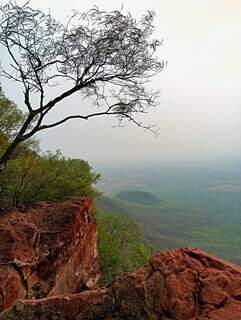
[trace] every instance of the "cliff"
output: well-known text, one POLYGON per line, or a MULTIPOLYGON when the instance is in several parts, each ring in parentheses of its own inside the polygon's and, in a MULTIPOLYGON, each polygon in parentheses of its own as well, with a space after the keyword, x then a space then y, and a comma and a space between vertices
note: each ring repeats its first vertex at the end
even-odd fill
POLYGON ((95 284, 99 276, 98 263, 96 226, 93 214, 91 201, 88 199, 74 200, 65 203, 39 204, 30 208, 25 212, 18 212, 10 213, 0 219, 0 254, 1 262, 0 281, 2 308, 8 308, 0 316, 0 320, 11 320, 15 319, 24 320, 63 320, 130 319, 195 320, 217 319, 224 320, 241 320, 241 268, 198 249, 186 248, 168 251, 159 253, 150 259, 149 263, 132 273, 127 274, 105 288, 96 288, 95 284), (42 289, 36 291, 36 287, 42 289))
POLYGON ((17 210, 0 217, 0 312, 11 305, 14 300, 19 299, 42 298, 62 294, 76 293, 86 289, 94 287, 99 277, 99 264, 97 248, 97 235, 96 224, 93 213, 91 200, 88 198, 76 199, 62 203, 40 203, 32 206, 21 211, 17 210))

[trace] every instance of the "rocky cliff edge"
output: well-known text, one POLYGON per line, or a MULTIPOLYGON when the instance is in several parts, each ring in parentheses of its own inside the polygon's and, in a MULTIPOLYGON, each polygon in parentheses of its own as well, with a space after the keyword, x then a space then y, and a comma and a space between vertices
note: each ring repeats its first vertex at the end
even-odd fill
POLYGON ((198 249, 190 248, 185 248, 161 252, 152 257, 146 265, 134 272, 125 275, 105 288, 97 288, 96 283, 99 278, 96 225, 93 213, 91 200, 87 198, 73 200, 63 203, 45 203, 36 205, 23 212, 11 212, 0 218, 0 305, 3 311, 0 316, 0 320, 96 320, 100 319, 110 320, 115 319, 132 320, 190 320, 241 320, 241 268, 198 249))

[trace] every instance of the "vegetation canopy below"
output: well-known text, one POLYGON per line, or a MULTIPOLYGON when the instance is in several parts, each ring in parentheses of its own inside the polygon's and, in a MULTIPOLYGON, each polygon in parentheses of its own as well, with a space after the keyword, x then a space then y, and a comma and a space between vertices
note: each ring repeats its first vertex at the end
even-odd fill
POLYGON ((106 285, 115 278, 120 276, 122 273, 134 270, 148 261, 153 250, 153 247, 149 245, 144 241, 143 230, 141 225, 136 223, 136 222, 126 215, 122 214, 105 212, 100 209, 97 215, 99 238, 99 243, 100 265, 102 274, 101 285, 106 285))

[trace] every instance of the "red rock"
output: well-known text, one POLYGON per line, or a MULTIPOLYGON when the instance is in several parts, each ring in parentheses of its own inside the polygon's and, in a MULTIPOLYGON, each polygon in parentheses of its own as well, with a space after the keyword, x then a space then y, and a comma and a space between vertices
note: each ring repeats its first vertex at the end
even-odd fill
POLYGON ((67 294, 81 292, 82 290, 94 287, 99 277, 99 262, 97 248, 97 237, 96 224, 93 212, 92 201, 87 197, 80 199, 75 199, 62 203, 39 203, 20 211, 9 212, 0 218, 0 311, 10 306, 15 299, 40 298, 55 295, 67 294))
POLYGON ((126 275, 106 288, 85 291, 81 293, 64 296, 58 296, 37 300, 19 300, 9 309, 0 316, 0 320, 9 320, 13 319, 28 320, 31 314, 32 319, 45 320, 50 319, 63 320, 91 320, 102 319, 109 320, 113 319, 134 320, 210 320, 241 320, 241 268, 197 249, 185 248, 160 253, 151 258, 149 263, 135 272, 126 275))
POLYGON ((22 283, 21 279, 17 271, 14 270, 14 268, 7 266, 3 266, 5 267, 0 268, 0 281, 1 285, 0 290, 0 309, 1 311, 6 308, 10 307, 13 301, 17 299, 24 299, 26 295, 26 290, 22 283))
POLYGON ((0 316, 0 320, 35 320, 92 320, 103 319, 144 320, 148 319, 155 320, 241 320, 241 268, 204 252, 198 249, 186 248, 162 252, 151 258, 148 264, 134 272, 126 275, 106 288, 96 288, 96 283, 99 277, 96 224, 93 213, 91 200, 87 198, 75 199, 62 203, 40 203, 18 211, 7 213, 0 218, 0 311, 4 310, 0 316))

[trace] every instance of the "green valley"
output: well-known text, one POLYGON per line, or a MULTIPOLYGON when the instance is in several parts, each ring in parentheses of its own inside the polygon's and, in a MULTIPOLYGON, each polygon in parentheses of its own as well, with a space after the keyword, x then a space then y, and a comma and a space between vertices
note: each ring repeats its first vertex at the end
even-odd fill
POLYGON ((146 168, 129 170, 109 171, 104 173, 103 181, 98 186, 105 194, 97 199, 97 205, 108 212, 115 212, 127 214, 143 225, 146 239, 155 246, 156 250, 188 246, 200 247, 224 258, 240 264, 241 260, 241 195, 240 191, 241 181, 241 170, 237 167, 228 166, 212 167, 197 167, 171 168, 163 167, 152 169, 146 168), (143 199, 133 201, 133 190, 140 190, 139 196, 147 194, 154 199, 162 199, 159 204, 154 201, 153 205, 143 203, 143 199), (123 199, 116 195, 123 193, 128 196, 123 199))

